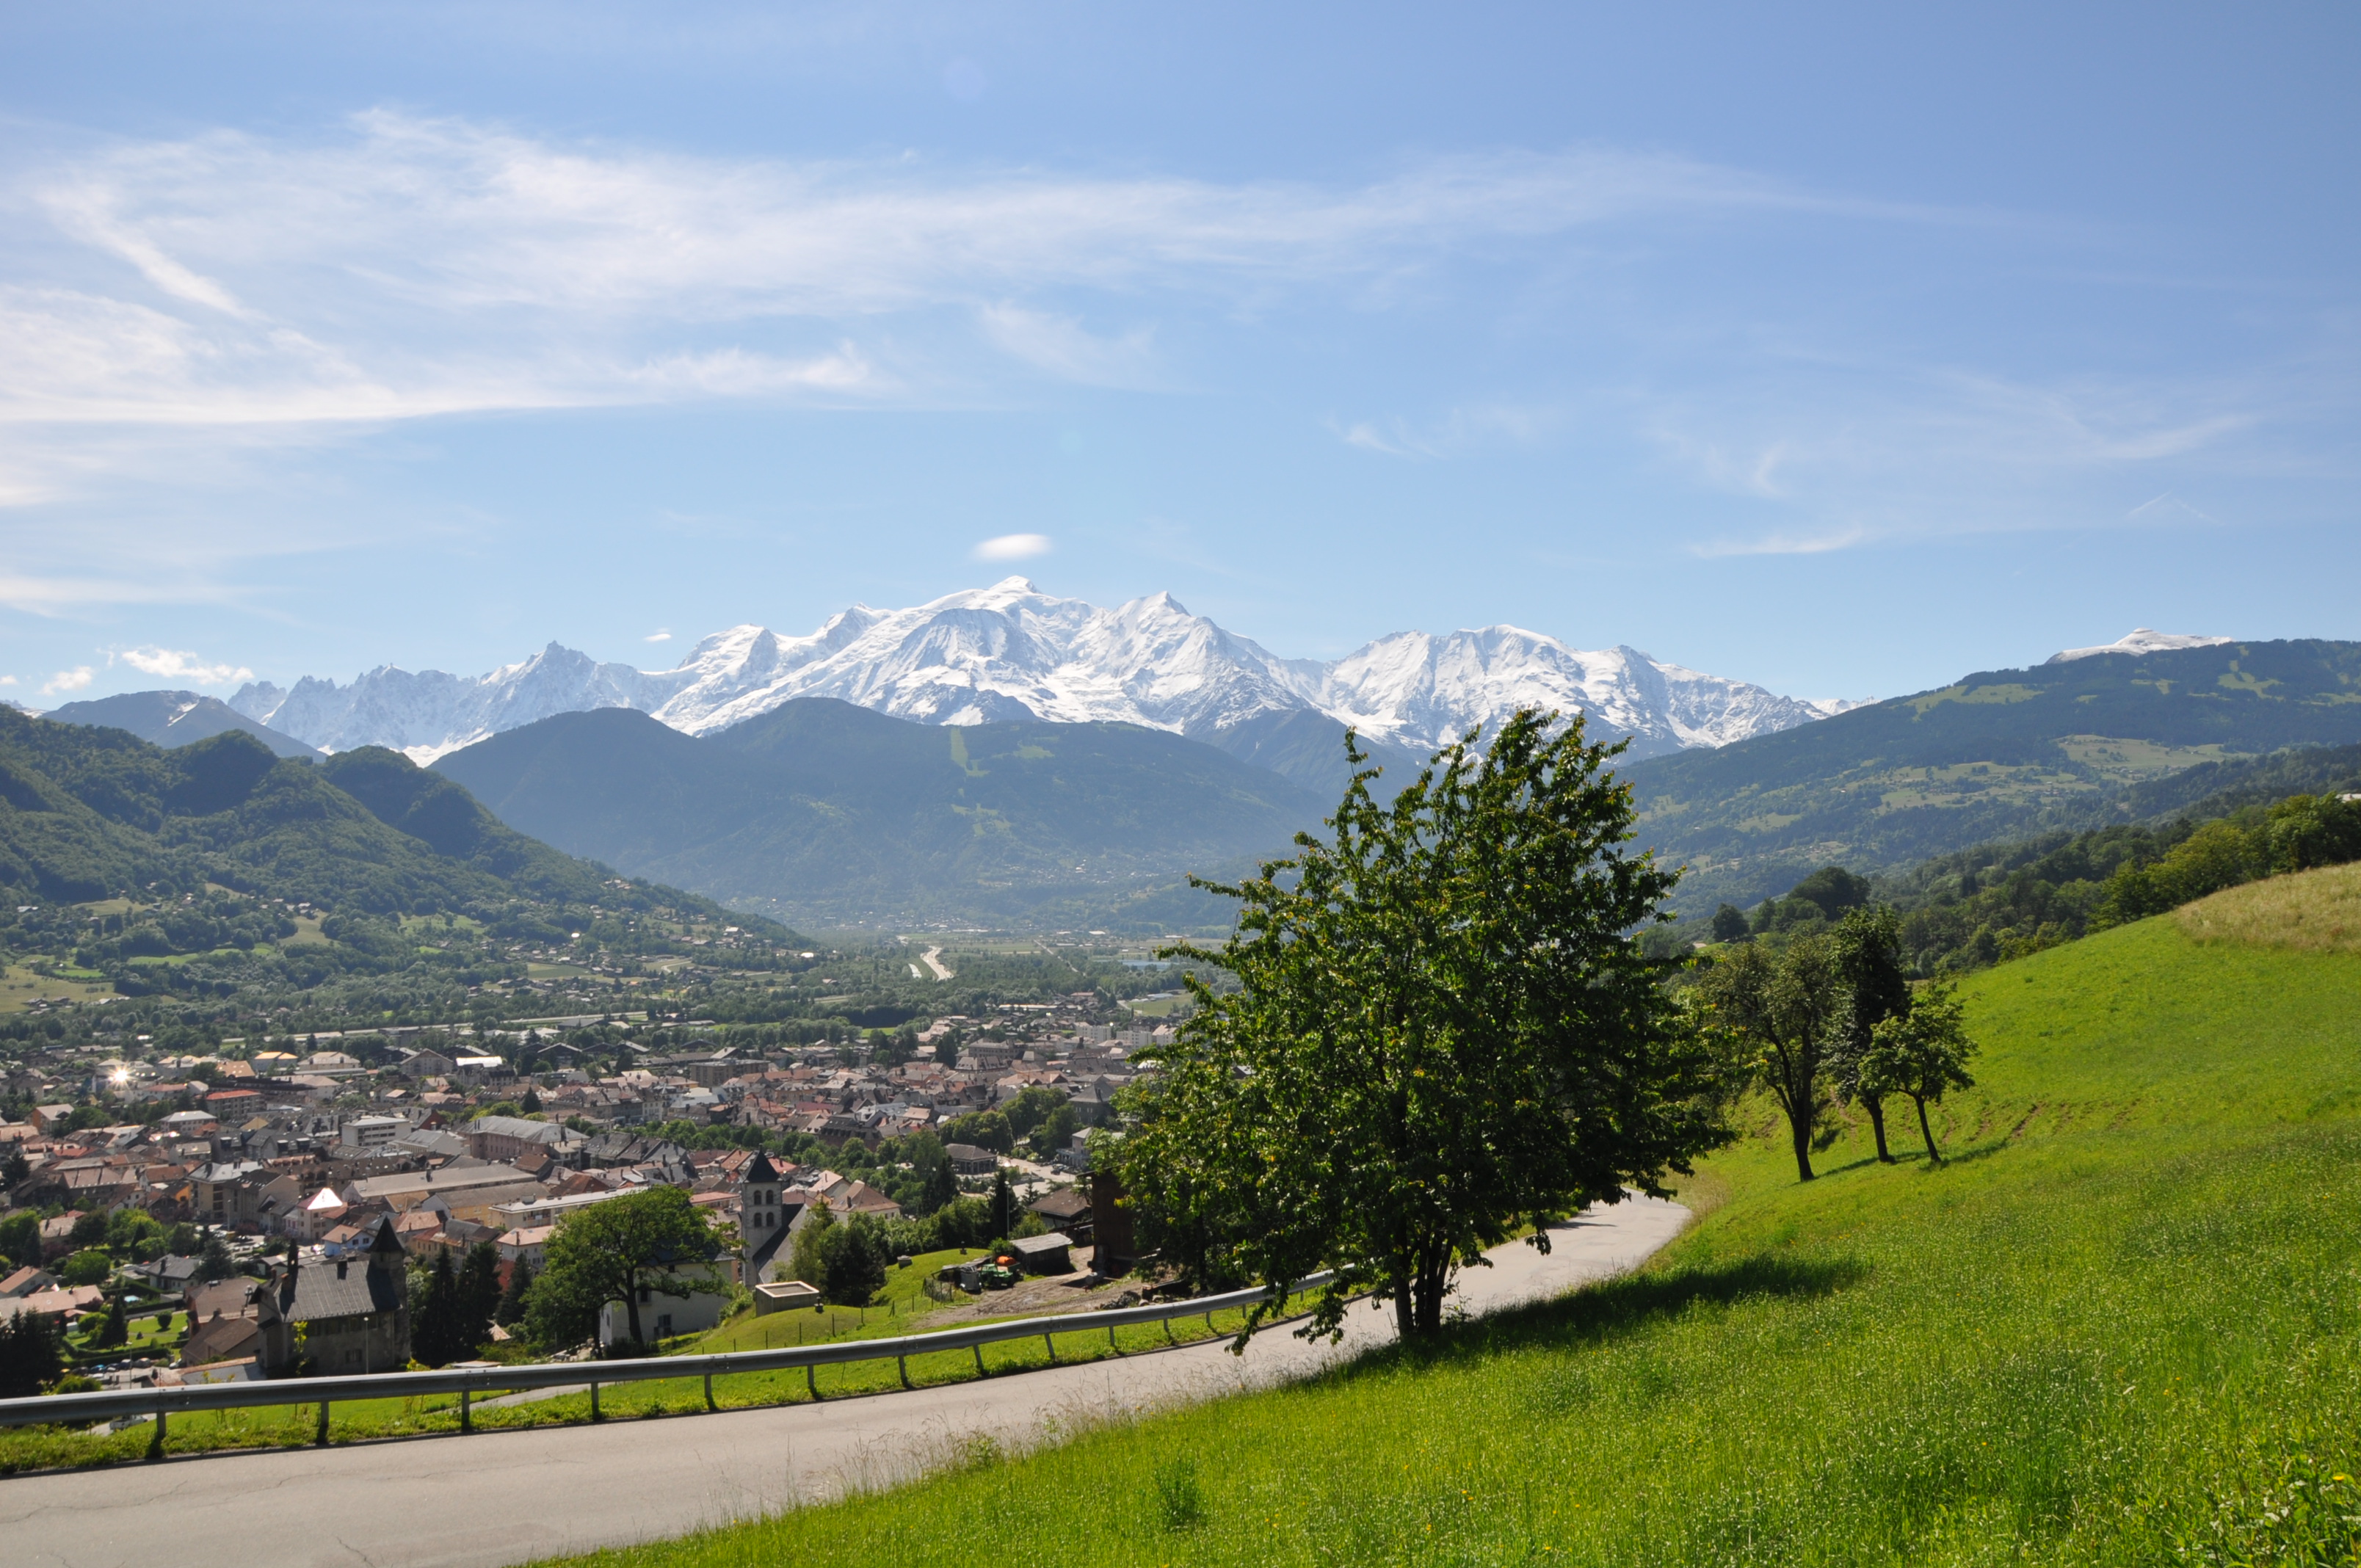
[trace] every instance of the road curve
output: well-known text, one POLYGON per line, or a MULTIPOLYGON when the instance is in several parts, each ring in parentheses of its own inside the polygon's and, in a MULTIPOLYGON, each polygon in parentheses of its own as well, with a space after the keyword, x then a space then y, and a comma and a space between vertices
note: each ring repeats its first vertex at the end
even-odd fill
MULTIPOLYGON (((1342 1345, 1310 1344, 1279 1329, 1258 1337, 1241 1358, 1215 1343, 971 1383, 808 1404, 638 1420, 247 1453, 217 1453, 0 1480, 0 1541, 17 1568, 149 1568, 157 1560, 266 1568, 500 1568, 555 1555, 665 1538, 924 1474, 984 1434, 1014 1449, 1036 1445, 1101 1420, 1290 1381, 1392 1337, 1390 1314, 1355 1310, 1342 1345)), ((1639 1199, 1584 1215, 1555 1230, 1548 1257, 1520 1243, 1492 1253, 1494 1266, 1464 1274, 1461 1297, 1474 1312, 1543 1298, 1634 1267, 1680 1232, 1688 1212, 1670 1203, 1639 1199)))

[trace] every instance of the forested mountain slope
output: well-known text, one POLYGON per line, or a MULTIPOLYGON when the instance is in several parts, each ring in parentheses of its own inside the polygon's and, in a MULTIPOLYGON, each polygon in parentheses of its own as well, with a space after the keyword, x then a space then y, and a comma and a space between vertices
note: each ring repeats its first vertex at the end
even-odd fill
POLYGON ((1313 826, 1334 803, 1207 745, 1129 724, 1018 721, 961 727, 917 724, 830 699, 796 699, 708 738, 691 738, 628 708, 562 715, 486 740, 436 762, 514 827, 568 850, 741 905, 766 903, 796 919, 1023 919, 1113 909, 1191 872, 1229 870, 1244 857, 1283 850, 1297 829, 1313 826))
POLYGON ((167 751, 121 730, 60 723, 0 708, 0 893, 14 908, 0 923, 0 947, 33 952, 72 951, 132 994, 172 977, 157 971, 135 985, 137 964, 218 952, 221 984, 271 979, 311 984, 328 972, 415 961, 399 937, 404 918, 440 915, 515 941, 562 941, 591 919, 664 910, 679 918, 739 920, 706 899, 616 878, 607 868, 570 858, 504 827, 457 784, 377 748, 342 754, 320 764, 276 758, 258 739, 236 729, 167 751), (299 938, 295 947, 258 948, 299 938))
POLYGON ((1891 868, 1986 841, 2147 817, 2235 784, 2257 759, 2286 748, 2361 742, 2361 643, 2303 641, 2229 644, 2136 654, 2108 653, 2024 669, 1974 674, 1950 685, 1718 749, 1641 761, 1627 770, 1642 812, 1642 840, 1692 868, 1675 897, 1684 914, 1704 913, 1724 900, 1743 906, 1783 890, 1817 865, 1839 862, 1859 872, 1891 868))

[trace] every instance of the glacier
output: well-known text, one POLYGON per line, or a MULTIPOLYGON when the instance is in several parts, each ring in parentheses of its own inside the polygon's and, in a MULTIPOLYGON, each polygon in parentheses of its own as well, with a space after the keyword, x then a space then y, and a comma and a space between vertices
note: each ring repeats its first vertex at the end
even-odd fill
POLYGON ((423 763, 487 737, 564 712, 632 707, 689 734, 712 733, 798 697, 832 697, 922 723, 968 725, 1014 718, 1129 722, 1211 740, 1264 715, 1318 711, 1392 746, 1425 751, 1526 706, 1586 713, 1594 726, 1631 739, 1631 758, 1715 746, 1807 723, 1858 703, 1811 703, 1660 661, 1629 646, 1585 652, 1546 635, 1503 624, 1439 635, 1412 631, 1386 636, 1335 662, 1282 659, 1158 592, 1110 609, 1043 593, 1022 576, 903 609, 845 609, 807 637, 788 636, 748 623, 704 637, 669 671, 598 662, 554 641, 533 656, 474 677, 381 666, 343 683, 306 676, 291 688, 253 681, 228 699, 234 710, 327 751, 380 744, 423 763))

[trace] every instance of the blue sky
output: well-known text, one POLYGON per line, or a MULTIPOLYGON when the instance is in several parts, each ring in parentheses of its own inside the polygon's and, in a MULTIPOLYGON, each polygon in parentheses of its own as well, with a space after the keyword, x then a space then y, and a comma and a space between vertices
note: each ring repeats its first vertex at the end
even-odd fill
POLYGON ((2254 637, 2361 637, 2361 14, 2349 6, 1767 6, 212 5, 7 4, 0 26, 0 696, 41 706, 103 692, 407 665, 478 672, 555 641, 653 668, 707 631, 746 620, 803 633, 847 602, 903 606, 1023 569, 1046 589, 1109 604, 1159 589, 1286 655, 1333 657, 1386 631, 1508 622, 1816 696, 1894 694, 2147 627, 2254 637), (1014 567, 978 546, 1016 533, 1047 544, 1014 567))

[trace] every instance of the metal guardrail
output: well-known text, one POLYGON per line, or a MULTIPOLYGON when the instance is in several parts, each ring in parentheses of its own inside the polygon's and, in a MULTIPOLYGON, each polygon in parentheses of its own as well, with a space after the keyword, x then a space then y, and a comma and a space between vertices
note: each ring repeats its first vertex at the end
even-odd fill
MULTIPOLYGON (((988 1377, 980 1351, 987 1344, 1040 1337, 1056 1365, 1055 1336, 1105 1331, 1111 1346, 1116 1328, 1202 1315, 1211 1330, 1213 1313, 1268 1299, 1265 1289, 1251 1288, 1185 1300, 1032 1318, 923 1333, 764 1350, 599 1361, 456 1367, 418 1372, 309 1377, 99 1391, 0 1399, 0 1426, 88 1422, 153 1414, 156 1422, 148 1456, 161 1456, 170 1413, 317 1403, 319 1407, 316 1443, 327 1443, 331 1405, 336 1402, 457 1394, 461 1431, 473 1431, 470 1403, 478 1395, 588 1386, 593 1420, 599 1420, 598 1390, 604 1385, 703 1377, 706 1408, 717 1410, 711 1380, 717 1376, 803 1368, 811 1398, 821 1398, 813 1372, 818 1366, 895 1359, 903 1386, 910 1388, 906 1360, 914 1355, 967 1349, 974 1354, 977 1375, 988 1377)), ((1289 1296, 1328 1285, 1334 1273, 1322 1272, 1290 1285, 1289 1296)))

